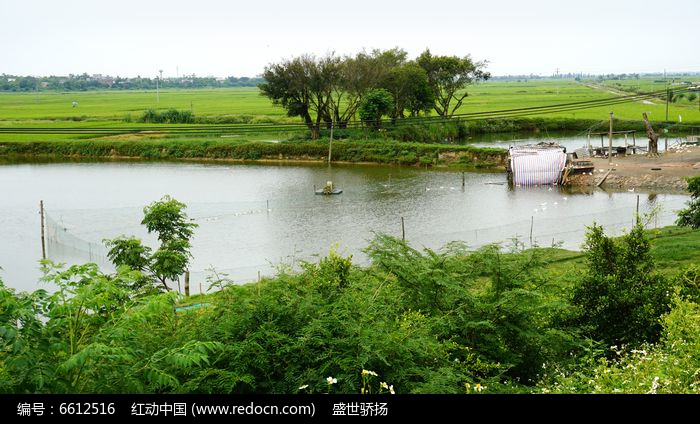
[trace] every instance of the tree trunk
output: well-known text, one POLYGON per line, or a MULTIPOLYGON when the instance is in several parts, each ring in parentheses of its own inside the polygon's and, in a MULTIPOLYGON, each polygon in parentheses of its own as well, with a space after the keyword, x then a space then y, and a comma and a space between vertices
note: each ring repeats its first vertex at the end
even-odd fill
POLYGON ((654 131, 649 121, 646 113, 642 113, 645 124, 646 130, 647 135, 649 139, 648 151, 647 156, 654 157, 659 157, 658 150, 658 137, 654 131))

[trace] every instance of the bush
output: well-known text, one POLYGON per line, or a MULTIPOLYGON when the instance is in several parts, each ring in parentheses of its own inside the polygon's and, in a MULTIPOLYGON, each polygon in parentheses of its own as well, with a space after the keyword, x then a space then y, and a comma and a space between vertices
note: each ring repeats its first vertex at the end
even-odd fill
POLYGON ((654 265, 650 253, 650 244, 642 226, 638 224, 629 233, 618 239, 614 239, 604 235, 603 228, 594 224, 587 232, 585 246, 587 262, 587 272, 574 288, 571 300, 573 307, 573 320, 588 336, 605 343, 609 346, 627 344, 637 345, 644 342, 653 342, 659 339, 661 328, 660 317, 669 310, 670 298, 670 286, 663 276, 653 271, 654 265))
POLYGON ((688 190, 691 194, 691 199, 687 204, 689 208, 679 211, 676 223, 678 226, 689 227, 696 229, 700 228, 700 176, 695 176, 697 177, 688 178, 688 190))
POLYGON ((139 122, 150 123, 169 123, 167 124, 183 123, 187 124, 195 122, 194 114, 190 111, 179 111, 175 109, 169 109, 161 113, 153 109, 147 109, 139 119, 139 122))

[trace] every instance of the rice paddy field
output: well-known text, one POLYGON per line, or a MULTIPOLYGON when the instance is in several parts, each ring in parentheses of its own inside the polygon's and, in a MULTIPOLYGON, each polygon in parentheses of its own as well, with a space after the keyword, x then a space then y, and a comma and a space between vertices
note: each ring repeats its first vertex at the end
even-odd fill
MULTIPOLYGON (((274 105, 255 88, 226 88, 216 89, 143 91, 105 91, 63 92, 47 91, 14 93, 0 92, 0 127, 98 127, 102 126, 139 127, 137 120, 146 109, 164 110, 168 109, 191 110, 198 122, 209 123, 269 123, 300 123, 299 119, 287 117, 284 109, 274 105)), ((630 94, 630 90, 652 91, 663 90, 667 85, 651 78, 638 80, 578 81, 569 79, 496 81, 483 83, 468 87, 469 95, 457 113, 466 113, 532 107, 619 97, 630 94)), ((661 98, 574 111, 531 115, 538 118, 554 118, 606 120, 611 110, 617 119, 640 121, 642 112, 647 112, 652 121, 664 121, 666 114, 666 104, 661 98)), ((697 99, 693 101, 683 98, 669 106, 669 122, 700 123, 700 106, 697 99)), ((44 140, 82 137, 75 135, 17 135, 1 134, 0 141, 44 140)), ((678 77, 679 81, 700 82, 700 77, 678 77)))

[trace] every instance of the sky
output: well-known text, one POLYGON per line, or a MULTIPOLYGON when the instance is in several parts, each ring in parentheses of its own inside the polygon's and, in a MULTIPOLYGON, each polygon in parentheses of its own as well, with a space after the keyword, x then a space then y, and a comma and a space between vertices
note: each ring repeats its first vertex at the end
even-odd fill
POLYGON ((700 71, 699 38, 700 0, 575 1, 412 1, 354 0, 349 2, 311 1, 235 1, 199 0, 195 1, 127 0, 116 1, 82 0, 41 1, 33 0, 3 0, 0 4, 0 74, 48 76, 88 73, 127 77, 140 76, 155 77, 161 69, 165 78, 194 73, 199 76, 255 76, 262 73, 266 65, 306 53, 347 55, 366 50, 402 47, 413 59, 428 47, 433 54, 462 56, 471 55, 474 60, 488 61, 488 71, 495 75, 574 73, 592 74, 700 71))

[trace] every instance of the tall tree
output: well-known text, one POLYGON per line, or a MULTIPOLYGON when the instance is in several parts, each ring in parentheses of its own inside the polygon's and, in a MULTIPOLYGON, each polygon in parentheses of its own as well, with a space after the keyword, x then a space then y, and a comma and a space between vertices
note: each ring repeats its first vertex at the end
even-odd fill
POLYGON ((405 118, 405 110, 412 116, 417 116, 422 112, 429 112, 433 105, 435 99, 430 85, 425 70, 412 61, 408 63, 391 69, 387 74, 382 82, 381 86, 387 90, 393 96, 394 102, 394 106, 391 115, 392 119, 405 118))
POLYGON ((280 105, 287 109, 288 116, 300 116, 311 131, 313 138, 319 138, 321 121, 330 117, 328 109, 330 103, 333 84, 338 78, 340 59, 331 54, 319 59, 311 55, 305 55, 278 63, 267 66, 263 74, 264 82, 259 85, 261 94, 271 99, 274 104, 280 105))
POLYGON ((435 96, 434 109, 441 116, 450 118, 461 105, 468 94, 465 89, 469 84, 490 78, 490 74, 483 70, 488 62, 474 62, 469 55, 462 58, 454 56, 433 56, 428 49, 417 58, 417 63, 426 71, 430 85, 435 96))
POLYGON ((354 117, 365 95, 371 90, 381 87, 382 82, 390 71, 406 63, 407 53, 397 47, 392 49, 382 51, 377 49, 373 50, 369 53, 364 51, 359 53, 354 57, 345 57, 340 64, 338 78, 334 83, 330 106, 330 118, 341 128, 346 126, 348 121, 354 117))

